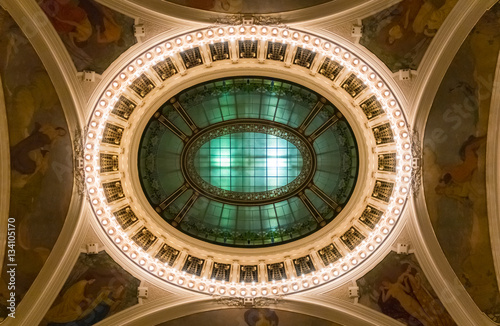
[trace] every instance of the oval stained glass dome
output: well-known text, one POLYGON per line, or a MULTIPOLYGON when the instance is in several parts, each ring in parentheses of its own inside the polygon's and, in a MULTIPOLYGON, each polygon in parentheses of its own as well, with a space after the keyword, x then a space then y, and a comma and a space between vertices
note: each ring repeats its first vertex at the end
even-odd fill
POLYGON ((221 136, 213 139, 201 146, 194 158, 194 166, 200 177, 205 181, 224 190, 239 192, 266 192, 286 185, 296 179, 302 168, 302 158, 300 152, 293 144, 282 138, 264 133, 245 132, 221 136))
POLYGON ((358 171, 358 151, 354 135, 346 119, 334 105, 306 87, 285 81, 262 77, 239 77, 206 82, 182 91, 158 109, 145 128, 139 148, 138 159, 139 176, 145 196, 161 218, 184 233, 199 239, 227 246, 252 247, 275 245, 295 240, 308 235, 335 219, 347 203, 354 189, 358 171))

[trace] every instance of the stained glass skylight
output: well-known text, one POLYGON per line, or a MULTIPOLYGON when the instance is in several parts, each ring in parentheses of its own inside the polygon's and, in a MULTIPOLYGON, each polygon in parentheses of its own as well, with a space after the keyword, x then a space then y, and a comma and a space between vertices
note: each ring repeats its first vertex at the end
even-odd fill
POLYGON ((225 135, 211 140, 203 145, 197 153, 194 162, 199 174, 204 180, 217 187, 227 190, 238 192, 260 192, 275 189, 291 182, 299 175, 302 167, 302 156, 296 147, 286 140, 269 134, 248 132, 225 135))

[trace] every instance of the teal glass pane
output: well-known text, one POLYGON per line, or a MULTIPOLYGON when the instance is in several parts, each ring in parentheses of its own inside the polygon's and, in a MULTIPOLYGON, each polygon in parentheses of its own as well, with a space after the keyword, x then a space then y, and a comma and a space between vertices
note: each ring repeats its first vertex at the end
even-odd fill
POLYGON ((269 134, 248 132, 225 135, 214 139, 202 145, 196 154, 194 164, 201 178, 213 185, 226 190, 238 192, 262 192, 272 190, 286 185, 292 181, 300 174, 302 167, 302 158, 300 153, 294 145, 286 140, 269 134))

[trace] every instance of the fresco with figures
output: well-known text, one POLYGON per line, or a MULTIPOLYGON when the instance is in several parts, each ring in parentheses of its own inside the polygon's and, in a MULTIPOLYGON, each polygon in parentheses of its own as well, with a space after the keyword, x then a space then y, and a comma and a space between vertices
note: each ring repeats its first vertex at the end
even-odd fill
POLYGON ((488 224, 486 182, 486 145, 488 134, 488 121, 493 85, 500 76, 494 76, 500 49, 500 4, 496 4, 493 8, 486 12, 471 32, 459 50, 451 64, 441 84, 433 103, 428 119, 425 133, 423 163, 425 195, 430 218, 438 241, 451 266, 469 294, 483 312, 495 321, 500 322, 500 294, 495 269, 493 259, 488 224))
POLYGON ((392 252, 372 270, 363 277, 357 281, 360 293, 359 303, 369 307, 397 320, 407 326, 455 326, 455 323, 430 285, 419 265, 414 254, 406 255, 400 255, 392 252))
POLYGON ((217 310, 193 314, 167 322, 156 325, 159 326, 174 326, 197 325, 224 326, 286 326, 290 325, 311 326, 342 326, 342 325, 318 318, 302 314, 292 312, 277 310, 266 308, 260 308, 246 309, 236 308, 232 309, 217 310))
POLYGON ((218 12, 223 13, 246 13, 261 14, 283 12, 301 9, 316 5, 322 4, 331 1, 329 0, 310 0, 306 1, 298 0, 276 1, 258 0, 249 1, 238 0, 166 0, 166 1, 180 5, 198 9, 218 12))
POLYGON ((138 303, 137 290, 141 282, 132 276, 113 260, 105 251, 92 255, 81 253, 69 276, 59 294, 39 326, 87 326, 92 325, 114 314, 130 307, 138 303))
MULTIPOLYGON (((52 83, 37 54, 22 31, 6 11, 0 9, 0 74, 4 95, 9 137, 0 141, 9 142, 11 152, 0 154, 10 158, 11 182, 9 217, 15 219, 16 237, 16 264, 23 267, 17 269, 16 302, 20 302, 36 278, 54 246, 65 221, 71 197, 73 182, 72 148, 67 125, 59 99, 52 83)), ((0 320, 7 316, 6 303, 9 293, 7 283, 8 278, 6 260, 4 259, 0 281, 0 320)), ((7 249, 2 247, 2 257, 7 258, 3 253, 7 249)))
POLYGON ((39 0, 40 6, 47 16, 66 47, 78 71, 89 70, 102 74, 111 63, 136 42, 133 28, 135 20, 100 4, 93 0, 39 0))
POLYGON ((360 44, 364 46, 372 52, 390 68, 394 72, 403 69, 417 69, 431 41, 458 0, 404 0, 396 4, 362 20, 363 30, 363 34, 360 40, 360 44))

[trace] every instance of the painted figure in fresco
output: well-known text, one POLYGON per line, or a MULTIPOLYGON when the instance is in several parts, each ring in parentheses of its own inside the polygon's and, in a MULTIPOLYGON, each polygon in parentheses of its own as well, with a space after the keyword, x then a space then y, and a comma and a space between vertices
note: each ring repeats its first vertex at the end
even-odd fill
POLYGON ((398 282, 406 286, 405 287, 410 289, 409 294, 413 296, 419 303, 423 309, 433 322, 432 325, 441 326, 451 326, 455 324, 449 315, 437 300, 436 301, 422 284, 422 279, 418 271, 406 262, 402 267, 403 272, 398 279, 398 282))
POLYGON ((440 195, 444 195, 458 200, 467 199, 470 191, 469 183, 474 173, 478 167, 478 158, 477 151, 486 141, 486 137, 476 137, 472 135, 461 145, 459 153, 462 163, 444 168, 444 173, 435 189, 436 193, 440 195))
POLYGON ((424 310, 417 300, 409 294, 411 290, 408 284, 403 284, 400 282, 392 283, 384 279, 380 288, 381 298, 383 303, 387 302, 391 298, 396 299, 405 311, 415 318, 419 320, 424 326, 431 326, 435 325, 430 317, 424 310))
POLYGON ((91 274, 84 279, 77 282, 68 289, 62 296, 62 302, 54 306, 49 310, 44 318, 47 326, 87 326, 92 325, 104 319, 119 303, 124 294, 124 286, 119 283, 112 287, 102 287, 99 292, 96 298, 92 299, 91 295, 86 295, 88 287, 95 282, 95 278, 91 274))
POLYGON ((275 311, 268 309, 250 309, 245 312, 244 317, 246 322, 248 326, 278 326, 279 323, 279 319, 275 311))
POLYGON ((51 125, 41 125, 36 123, 34 129, 30 135, 15 145, 10 149, 11 163, 11 169, 25 175, 31 175, 40 170, 43 172, 47 167, 47 155, 51 146, 57 139, 66 135, 66 130, 61 127, 55 127, 51 125))

